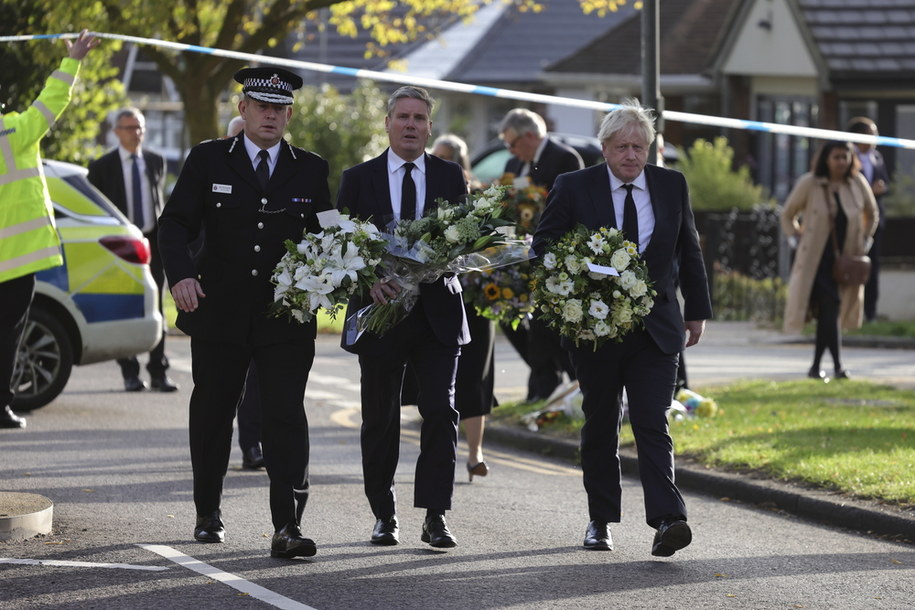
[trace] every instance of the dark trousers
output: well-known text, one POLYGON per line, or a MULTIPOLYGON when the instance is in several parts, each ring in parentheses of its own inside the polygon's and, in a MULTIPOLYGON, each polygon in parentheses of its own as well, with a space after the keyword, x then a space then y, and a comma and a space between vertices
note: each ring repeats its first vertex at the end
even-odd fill
POLYGON ((540 319, 535 313, 528 321, 526 326, 522 324, 515 329, 505 324, 501 325, 503 332, 530 369, 527 400, 531 401, 548 398, 563 381, 563 373, 567 374, 572 381, 577 377, 568 354, 561 346, 559 334, 540 319))
POLYGON ((877 315, 877 304, 879 295, 880 252, 884 230, 878 223, 878 227, 873 236, 873 243, 868 253, 871 260, 871 271, 868 281, 865 285, 863 310, 865 321, 872 321, 876 319, 877 315))
POLYGON ((399 458, 401 403, 401 392, 407 362, 415 372, 419 388, 418 407, 422 417, 420 451, 415 470, 414 506, 442 512, 451 508, 455 471, 459 416, 454 404, 455 379, 461 347, 441 345, 437 340, 421 310, 417 308, 391 332, 397 332, 397 340, 387 342, 391 349, 385 353, 360 354, 362 415, 361 443, 365 493, 376 518, 388 518, 396 513, 394 478, 399 458))
MULTIPOLYGON (((150 270, 153 278, 158 288, 158 311, 163 315, 163 296, 165 288, 165 273, 159 252, 157 228, 150 233, 146 235, 150 245, 151 255, 150 270)), ((164 323, 160 340, 149 353, 149 360, 146 368, 152 378, 164 376, 169 366, 169 362, 165 352, 165 341, 167 330, 164 323)), ((140 368, 139 361, 135 355, 117 360, 124 378, 139 376, 140 368)))
POLYGON ((242 395, 238 403, 237 413, 238 427, 238 438, 239 446, 243 452, 260 445, 262 421, 260 401, 260 393, 256 365, 252 362, 248 368, 242 395))
POLYGON ((584 484, 587 493, 590 519, 618 523, 621 519, 621 474, 618 450, 620 425, 622 420, 621 397, 624 387, 627 394, 630 421, 636 442, 640 478, 643 489, 647 523, 654 528, 665 518, 686 518, 686 506, 675 483, 673 446, 666 414, 675 385, 678 354, 663 354, 645 330, 638 330, 628 335, 621 344, 613 344, 592 353, 586 349, 571 351, 583 396, 584 424, 581 431, 581 460, 584 484))
POLYGON ((824 352, 828 349, 832 357, 835 371, 840 371, 842 367, 841 362, 841 337, 839 319, 840 303, 837 297, 838 292, 824 290, 816 281, 812 287, 811 300, 815 302, 816 313, 815 350, 813 364, 813 369, 819 369, 824 352))
POLYGON ((13 376, 18 351, 27 319, 35 288, 35 274, 28 274, 0 283, 0 411, 10 405, 14 397, 13 376))
POLYGON ((252 359, 257 366, 263 419, 262 442, 266 468, 270 479, 270 504, 273 523, 276 531, 292 522, 299 523, 308 497, 308 472, 309 450, 308 425, 304 408, 304 394, 308 376, 314 357, 314 342, 286 343, 256 346, 205 341, 191 337, 194 388, 191 396, 189 424, 191 458, 194 476, 194 499, 198 515, 207 514, 219 508, 225 475, 228 467, 236 406, 242 392, 247 371, 252 359))

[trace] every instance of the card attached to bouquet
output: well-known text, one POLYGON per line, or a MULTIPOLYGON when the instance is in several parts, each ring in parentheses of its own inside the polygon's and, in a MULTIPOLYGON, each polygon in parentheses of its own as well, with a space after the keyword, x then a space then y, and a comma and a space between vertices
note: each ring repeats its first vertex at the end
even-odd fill
POLYGON ((342 217, 339 211, 335 209, 332 209, 323 211, 316 214, 321 228, 333 227, 334 226, 339 226, 342 217))
POLYGON ((588 261, 587 265, 590 272, 605 275, 619 277, 620 275, 618 271, 614 267, 608 266, 599 265, 589 262, 588 261))

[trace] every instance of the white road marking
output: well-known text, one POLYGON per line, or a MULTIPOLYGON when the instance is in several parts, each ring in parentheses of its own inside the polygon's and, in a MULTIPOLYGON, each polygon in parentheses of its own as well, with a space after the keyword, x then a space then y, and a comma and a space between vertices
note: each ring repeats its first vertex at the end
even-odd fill
POLYGON ((316 610, 311 607, 276 593, 233 574, 221 570, 178 551, 171 547, 163 545, 138 544, 139 547, 159 555, 173 562, 197 573, 229 586, 239 591, 275 607, 285 610, 316 610))
POLYGON ((171 568, 164 566, 149 566, 118 563, 102 563, 56 560, 23 559, 7 558, 0 558, 0 563, 11 564, 34 565, 39 565, 61 567, 109 568, 116 569, 125 569, 149 571, 163 571, 171 568))

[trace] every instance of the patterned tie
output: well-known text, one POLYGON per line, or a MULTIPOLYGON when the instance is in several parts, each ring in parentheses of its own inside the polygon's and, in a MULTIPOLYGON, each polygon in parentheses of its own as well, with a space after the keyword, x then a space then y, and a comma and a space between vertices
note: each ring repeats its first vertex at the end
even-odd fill
POLYGON ((416 187, 411 175, 412 170, 415 166, 413 162, 408 162, 403 165, 405 171, 402 182, 401 199, 401 220, 414 220, 416 217, 416 187))
POLYGON ((141 177, 138 162, 138 156, 132 153, 132 167, 131 171, 132 175, 132 215, 134 224, 142 230, 145 224, 145 219, 143 203, 141 177))
POLYGON ((623 185, 627 192, 624 204, 624 211, 622 231, 627 239, 632 242, 638 247, 639 243, 639 229, 638 216, 633 196, 632 195, 633 184, 627 184, 623 185))
POLYGON ((263 149, 259 151, 258 156, 260 160, 256 168, 256 176, 259 184, 262 190, 266 188, 268 182, 270 177, 269 166, 269 154, 267 150, 263 149))

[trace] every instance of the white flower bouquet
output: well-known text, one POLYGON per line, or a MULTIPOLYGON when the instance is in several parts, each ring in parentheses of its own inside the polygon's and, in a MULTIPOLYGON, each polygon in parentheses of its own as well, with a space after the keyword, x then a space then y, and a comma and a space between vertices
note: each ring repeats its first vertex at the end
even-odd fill
POLYGON ((625 240, 620 230, 605 227, 592 231, 580 225, 550 246, 533 273, 533 299, 542 319, 562 335, 572 339, 577 346, 583 341, 592 342, 594 350, 607 341, 621 341, 625 334, 642 324, 642 319, 651 311, 656 293, 652 286, 646 266, 640 258, 635 243, 625 240))
POLYGON ((395 280, 401 289, 397 297, 384 305, 372 304, 359 311, 354 322, 359 332, 368 331, 381 336, 405 317, 412 309, 419 294, 419 283, 434 281, 445 274, 487 270, 529 259, 529 246, 524 240, 510 238, 504 228, 513 226, 513 221, 500 218, 504 210, 501 201, 506 187, 495 185, 483 192, 468 195, 462 203, 454 204, 439 200, 436 207, 422 218, 392 224, 384 235, 389 246, 380 264, 379 274, 390 280, 395 280))
POLYGON ((275 288, 271 313, 278 316, 289 315, 300 323, 311 321, 319 308, 324 308, 333 319, 354 293, 369 289, 377 281, 376 268, 387 246, 387 242, 373 223, 356 220, 335 210, 328 210, 317 215, 323 231, 316 233, 305 232, 300 242, 286 241, 286 252, 275 268, 272 278, 275 288))

